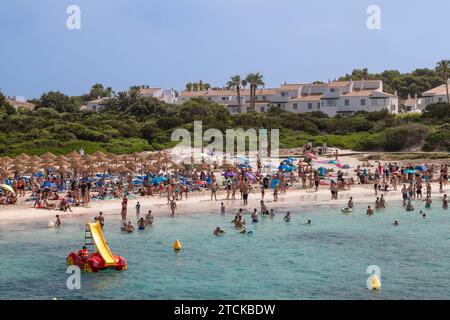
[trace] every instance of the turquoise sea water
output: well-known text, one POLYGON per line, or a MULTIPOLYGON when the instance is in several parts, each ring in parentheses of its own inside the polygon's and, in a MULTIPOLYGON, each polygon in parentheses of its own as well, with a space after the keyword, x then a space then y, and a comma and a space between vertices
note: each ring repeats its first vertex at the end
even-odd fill
MULTIPOLYGON (((430 217, 424 221, 417 212, 424 207, 417 201, 415 212, 407 213, 399 206, 390 207, 368 218, 364 213, 366 206, 362 205, 351 215, 343 215, 337 206, 327 205, 291 210, 293 216, 290 223, 283 222, 283 207, 278 208, 280 213, 274 219, 262 218, 258 224, 251 224, 249 230, 253 230, 253 237, 239 234, 230 223, 235 213, 223 215, 218 213, 171 217, 156 217, 154 226, 144 232, 125 234, 119 232, 119 216, 106 216, 105 236, 112 251, 126 257, 130 269, 124 272, 110 271, 93 274, 82 274, 81 290, 67 290, 65 258, 70 251, 78 250, 82 244, 84 234, 83 217, 64 220, 61 230, 47 228, 46 223, 32 222, 17 226, 0 225, 0 299, 49 299, 54 296, 63 299, 410 299, 450 298, 450 212, 437 208, 425 211, 430 217), (366 289, 366 270, 369 265, 378 265, 381 270, 382 289, 376 292, 366 289), (183 251, 175 253, 170 246, 176 238, 183 244, 183 251), (221 226, 227 233, 218 238, 211 233, 216 226, 221 226), (312 226, 300 225, 308 219, 312 219, 312 226), (394 219, 400 219, 400 227, 391 224, 394 219)), ((246 221, 251 221, 247 214, 246 221)))

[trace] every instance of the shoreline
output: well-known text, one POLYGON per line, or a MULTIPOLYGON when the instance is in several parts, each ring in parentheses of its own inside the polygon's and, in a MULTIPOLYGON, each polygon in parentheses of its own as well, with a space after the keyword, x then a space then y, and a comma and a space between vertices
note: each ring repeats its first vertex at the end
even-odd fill
MULTIPOLYGON (((279 195, 279 200, 275 203, 271 192, 267 191, 264 200, 269 209, 273 207, 282 207, 288 209, 299 207, 319 205, 341 205, 345 207, 350 196, 352 196, 357 210, 362 209, 357 205, 362 204, 374 203, 376 198, 372 185, 353 185, 350 190, 340 191, 338 200, 330 200, 330 190, 326 187, 319 188, 317 192, 311 190, 297 189, 294 185, 289 189, 286 195, 279 195)), ((103 200, 93 201, 86 207, 72 207, 72 212, 64 212, 57 210, 53 210, 18 207, 6 208, 0 212, 0 225, 17 224, 26 221, 48 222, 54 220, 56 213, 60 215, 62 221, 83 216, 88 220, 92 220, 101 210, 105 217, 120 216, 121 204, 121 199, 103 200)), ((220 203, 224 203, 227 213, 235 214, 241 207, 246 211, 250 211, 254 208, 260 209, 261 194, 257 192, 250 193, 247 207, 243 205, 238 193, 236 200, 225 200, 226 192, 222 191, 218 192, 217 201, 211 200, 210 191, 204 191, 197 193, 190 193, 188 200, 178 200, 175 217, 185 214, 202 214, 214 212, 220 213, 220 203)), ((127 220, 134 220, 136 216, 134 207, 138 200, 141 205, 141 216, 145 216, 148 210, 152 210, 152 214, 156 217, 161 216, 171 216, 169 207, 165 196, 147 196, 143 197, 132 195, 129 200, 127 220)), ((388 202, 402 200, 400 185, 397 191, 382 192, 388 202)), ((445 193, 450 193, 450 188, 448 184, 442 194, 437 191, 432 192, 432 199, 436 201, 445 193)), ((433 190, 438 190, 438 183, 432 183, 433 190)))

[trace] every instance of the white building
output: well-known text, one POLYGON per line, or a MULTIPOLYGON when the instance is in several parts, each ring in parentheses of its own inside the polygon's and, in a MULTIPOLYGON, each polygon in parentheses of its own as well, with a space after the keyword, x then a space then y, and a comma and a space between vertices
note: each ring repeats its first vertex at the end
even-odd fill
POLYGON ((87 102, 86 107, 87 108, 79 108, 82 109, 90 111, 95 111, 97 112, 99 111, 104 107, 100 104, 107 99, 109 99, 106 97, 102 98, 98 97, 98 99, 87 102))
POLYGON ((291 98, 286 105, 284 110, 297 113, 320 111, 330 116, 352 114, 358 111, 365 111, 369 112, 387 110, 391 113, 398 114, 398 96, 383 92, 383 86, 382 81, 376 80, 369 80, 353 81, 349 81, 336 81, 325 84, 317 84, 303 85, 299 96, 291 98))
POLYGON ((143 97, 152 97, 159 100, 163 101, 167 103, 175 103, 176 99, 176 94, 174 90, 173 89, 165 90, 161 88, 154 88, 147 86, 142 86, 140 90, 140 95, 143 97))
MULTIPOLYGON (((338 114, 351 114, 359 110, 370 111, 378 111, 386 109, 391 113, 398 113, 398 96, 383 92, 383 86, 382 81, 377 80, 353 81, 337 81, 326 84, 290 84, 284 83, 280 88, 264 89, 257 89, 255 100, 255 112, 266 112, 272 107, 278 107, 286 111, 297 113, 317 111, 321 111, 330 116, 334 116, 338 114)), ((237 92, 234 90, 210 90, 200 91, 185 91, 180 94, 177 103, 181 104, 194 97, 202 97, 211 102, 221 104, 227 107, 231 114, 250 112, 250 89, 242 89, 240 94, 241 102, 241 109, 239 110, 237 99, 237 92)))
MULTIPOLYGON (((448 102, 447 98, 447 94, 446 85, 444 84, 437 87, 423 93, 422 94, 422 98, 419 107, 422 111, 427 105, 431 104, 443 102, 448 102)), ((450 86, 450 78, 448 81, 448 85, 450 86)))

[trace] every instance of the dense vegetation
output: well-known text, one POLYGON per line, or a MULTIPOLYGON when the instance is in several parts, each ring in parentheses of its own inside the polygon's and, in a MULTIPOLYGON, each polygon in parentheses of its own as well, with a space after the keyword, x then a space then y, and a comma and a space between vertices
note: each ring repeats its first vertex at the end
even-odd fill
POLYGON ((192 99, 180 106, 165 104, 152 98, 140 98, 136 86, 127 91, 111 95, 110 89, 104 89, 97 84, 88 95, 77 97, 69 97, 57 92, 48 92, 35 102, 37 106, 35 111, 16 110, 8 104, 4 96, 0 93, 0 155, 14 156, 23 152, 30 154, 41 154, 49 151, 55 153, 66 153, 83 147, 86 152, 91 153, 99 150, 121 154, 166 148, 175 145, 170 139, 173 129, 181 127, 191 130, 194 120, 203 120, 203 129, 216 128, 224 132, 228 128, 280 128, 280 147, 299 147, 309 140, 318 146, 325 142, 330 146, 334 146, 359 150, 377 150, 396 151, 411 148, 420 148, 427 151, 440 150, 450 151, 450 105, 446 103, 431 105, 421 114, 393 116, 384 111, 375 113, 359 112, 352 116, 328 118, 324 113, 291 114, 275 108, 266 113, 253 113, 230 115, 225 107, 210 103, 201 98, 192 99), (78 104, 98 96, 111 96, 104 104, 105 108, 100 113, 78 110, 78 104))

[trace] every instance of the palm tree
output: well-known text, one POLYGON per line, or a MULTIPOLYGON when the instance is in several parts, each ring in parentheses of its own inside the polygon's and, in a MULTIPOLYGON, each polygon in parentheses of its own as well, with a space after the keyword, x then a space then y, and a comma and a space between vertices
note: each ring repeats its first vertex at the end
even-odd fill
POLYGON ((241 110, 241 98, 240 94, 241 86, 242 81, 240 75, 233 75, 227 83, 227 87, 231 88, 236 90, 237 94, 238 104, 238 112, 242 111, 241 110))
POLYGON ((255 110, 255 106, 256 92, 258 86, 264 86, 265 84, 263 80, 263 75, 258 72, 259 73, 251 73, 247 75, 246 80, 250 85, 250 110, 253 111, 255 110))
POLYGON ((190 82, 186 84, 186 90, 188 91, 192 91, 193 86, 194 85, 190 82))
POLYGON ((443 60, 437 63, 436 71, 441 74, 444 78, 445 83, 446 87, 447 102, 450 103, 449 88, 449 80, 448 82, 449 77, 450 65, 450 60, 443 60))

